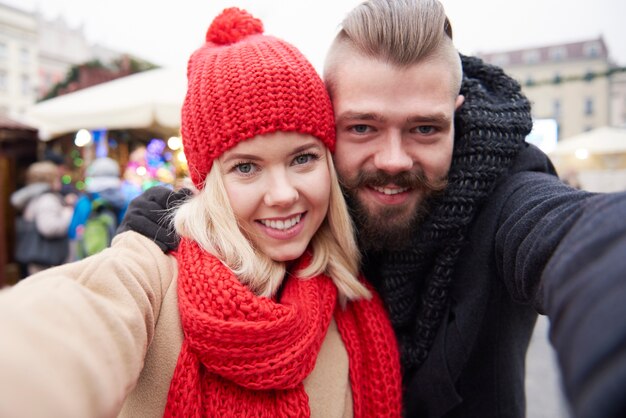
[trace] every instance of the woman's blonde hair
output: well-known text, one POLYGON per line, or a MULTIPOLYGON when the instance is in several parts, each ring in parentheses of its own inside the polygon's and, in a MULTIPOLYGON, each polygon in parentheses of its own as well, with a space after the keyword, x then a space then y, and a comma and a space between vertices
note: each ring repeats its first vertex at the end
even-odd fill
MULTIPOLYGON (((179 235, 197 242, 204 250, 216 256, 238 276, 239 280, 257 294, 261 296, 271 297, 275 294, 287 273, 285 263, 275 261, 255 248, 252 243, 241 230, 231 206, 224 185, 219 160, 215 159, 207 177, 204 188, 194 196, 178 207, 173 217, 174 227, 179 235)), ((326 158, 331 178, 330 200, 327 216, 311 241, 313 257, 309 266, 301 271, 293 273, 303 278, 309 278, 322 273, 327 274, 337 286, 341 303, 345 301, 372 297, 367 288, 358 280, 360 257, 354 234, 354 230, 347 206, 341 191, 330 152, 326 150, 326 158)))

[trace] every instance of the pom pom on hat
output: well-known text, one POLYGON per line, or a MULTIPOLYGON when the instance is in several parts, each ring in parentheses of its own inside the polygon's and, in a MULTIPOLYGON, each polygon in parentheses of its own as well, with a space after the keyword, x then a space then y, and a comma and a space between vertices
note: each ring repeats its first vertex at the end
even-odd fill
POLYGON ((181 114, 181 131, 191 179, 198 189, 202 189, 214 159, 240 142, 261 135, 279 131, 299 133, 316 137, 332 150, 334 149, 335 131, 333 110, 323 82, 309 61, 292 45, 275 37, 264 35, 262 22, 243 10, 230 8, 224 10, 211 24, 206 35, 206 43, 191 55, 187 67, 188 87, 181 114))
POLYGON ((213 22, 210 26, 205 37, 207 42, 212 42, 219 45, 225 45, 234 43, 248 36, 263 33, 263 24, 259 19, 255 18, 247 12, 238 8, 233 7, 224 10, 213 22))

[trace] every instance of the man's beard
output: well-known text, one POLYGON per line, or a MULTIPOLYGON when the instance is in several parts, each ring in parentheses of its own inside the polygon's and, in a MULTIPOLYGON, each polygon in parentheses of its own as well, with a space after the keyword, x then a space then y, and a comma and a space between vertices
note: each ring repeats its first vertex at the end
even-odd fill
POLYGON ((432 181, 428 180, 421 170, 409 171, 393 175, 388 174, 382 171, 370 172, 361 171, 354 179, 341 178, 341 183, 356 226, 358 239, 360 248, 363 252, 387 250, 398 250, 408 247, 415 232, 428 213, 434 197, 440 195, 447 185, 447 179, 443 178, 432 181), (421 199, 414 208, 409 208, 405 205, 397 205, 381 206, 375 213, 359 199, 358 192, 360 188, 377 186, 382 187, 391 184, 402 188, 407 187, 421 194, 421 199))

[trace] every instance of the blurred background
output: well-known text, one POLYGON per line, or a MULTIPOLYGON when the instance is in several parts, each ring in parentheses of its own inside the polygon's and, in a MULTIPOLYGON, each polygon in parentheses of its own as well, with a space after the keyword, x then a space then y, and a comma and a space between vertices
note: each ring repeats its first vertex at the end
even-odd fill
MULTIPOLYGON (((79 193, 85 189, 85 169, 95 158, 107 156, 118 162, 126 187, 139 192, 156 184, 180 187, 186 177, 187 169, 179 135, 179 112, 186 86, 185 67, 188 56, 202 43, 210 21, 225 7, 240 6, 263 20, 266 33, 282 37, 299 47, 321 73, 324 55, 344 15, 361 1, 355 0, 232 0, 158 2, 142 0, 0 0, 0 286, 13 283, 17 274, 13 257, 15 237, 14 221, 16 213, 9 203, 10 195, 24 185, 26 169, 31 163, 48 159, 61 166, 64 189, 79 193)), ((452 23, 456 46, 462 54, 476 55, 501 68, 518 80, 533 106, 534 128, 528 138, 551 156, 563 180, 576 187, 594 191, 626 190, 626 2, 619 0, 598 0, 588 3, 554 0, 501 1, 497 0, 441 0, 452 23)), ((546 341, 547 323, 540 321, 529 354, 527 387, 529 395, 528 417, 567 417, 560 393, 551 350, 546 341)))

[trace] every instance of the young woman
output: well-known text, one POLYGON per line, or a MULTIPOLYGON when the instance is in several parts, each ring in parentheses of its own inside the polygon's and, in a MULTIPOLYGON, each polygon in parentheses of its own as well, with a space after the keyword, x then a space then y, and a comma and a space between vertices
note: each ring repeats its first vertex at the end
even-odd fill
POLYGON ((322 81, 308 61, 289 43, 262 34, 261 22, 240 9, 228 9, 215 19, 207 33, 207 42, 192 55, 188 64, 188 89, 182 112, 182 134, 191 177, 198 191, 176 210, 172 219, 182 241, 175 255, 164 255, 153 242, 131 231, 118 236, 110 249, 79 262, 51 269, 0 294, 0 329, 4 337, 0 350, 0 416, 36 416, 305 417, 369 417, 400 416, 401 407, 399 359, 393 331, 379 298, 358 279, 358 254, 348 213, 340 191, 330 155, 335 140, 333 112, 322 81))

